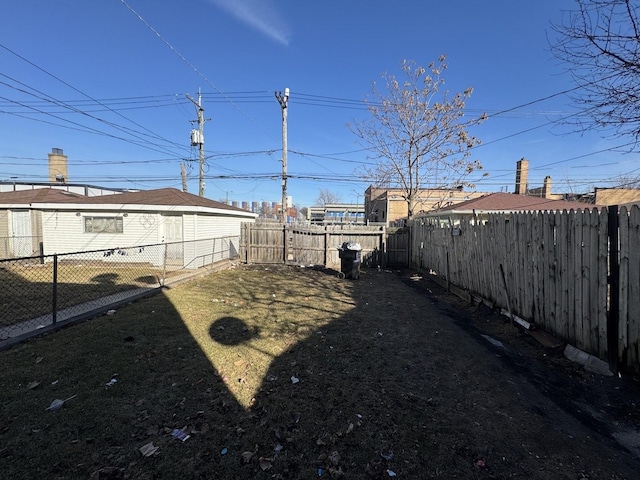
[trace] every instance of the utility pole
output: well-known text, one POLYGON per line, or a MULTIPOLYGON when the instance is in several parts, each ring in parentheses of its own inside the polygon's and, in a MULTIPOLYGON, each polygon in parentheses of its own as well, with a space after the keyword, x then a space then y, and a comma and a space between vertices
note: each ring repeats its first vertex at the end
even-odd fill
POLYGON ((284 95, 281 91, 275 92, 275 96, 281 106, 282 114, 282 212, 281 221, 286 224, 287 196, 287 116, 289 93, 289 88, 284 88, 284 95))
POLYGON ((198 119, 197 118, 198 130, 191 130, 191 145, 194 146, 199 145, 199 196, 203 198, 205 189, 204 174, 204 125, 205 121, 204 116, 204 111, 201 100, 201 92, 199 90, 197 103, 189 94, 186 94, 186 98, 194 104, 196 108, 198 119))
POLYGON ((184 162, 182 162, 181 164, 181 168, 182 188, 183 192, 188 192, 186 166, 184 162))

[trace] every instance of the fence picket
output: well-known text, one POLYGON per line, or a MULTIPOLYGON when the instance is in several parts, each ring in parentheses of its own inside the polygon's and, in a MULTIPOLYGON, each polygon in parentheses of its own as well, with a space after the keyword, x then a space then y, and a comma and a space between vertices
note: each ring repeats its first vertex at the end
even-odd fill
POLYGON ((626 363, 629 365, 636 365, 640 364, 640 206, 634 205, 630 211, 629 221, 628 242, 629 246, 628 251, 629 262, 628 281, 628 296, 627 333, 627 354, 626 363))
POLYGON ((600 209, 600 218, 598 234, 599 238, 598 247, 598 269, 601 287, 598 291, 598 322, 599 344, 599 358, 604 359, 608 359, 609 354, 608 349, 607 333, 608 287, 608 269, 609 239, 608 235, 609 225, 609 218, 607 209, 600 209))
POLYGON ((598 232, 601 212, 595 209, 591 211, 589 229, 589 245, 590 249, 588 270, 589 290, 589 314, 590 324, 591 350, 598 355, 601 350, 599 332, 600 315, 598 290, 603 288, 606 289, 606 278, 603 286, 601 279, 602 275, 598 268, 599 240, 598 232))
MULTIPOLYGON (((428 224, 419 218, 420 224, 411 237, 412 247, 417 254, 412 257, 422 268, 435 270, 441 277, 447 277, 455 285, 505 308, 506 299, 499 266, 503 265, 511 307, 514 313, 568 342, 604 360, 608 360, 609 350, 608 338, 610 313, 609 290, 609 226, 610 218, 607 209, 587 209, 570 211, 511 213, 491 213, 482 222, 464 223, 463 235, 452 237, 450 228, 442 228, 438 223, 428 224)), ((640 207, 634 206, 620 223, 620 291, 622 295, 619 312, 621 339, 612 334, 619 345, 621 368, 640 374, 640 207)))

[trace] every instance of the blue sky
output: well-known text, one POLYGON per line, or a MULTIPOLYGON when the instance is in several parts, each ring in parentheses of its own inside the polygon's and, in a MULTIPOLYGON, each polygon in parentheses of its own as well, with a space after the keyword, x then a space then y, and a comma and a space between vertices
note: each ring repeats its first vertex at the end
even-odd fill
POLYGON ((273 92, 289 87, 288 132, 288 192, 299 207, 314 204, 320 189, 331 190, 345 202, 361 201, 368 184, 358 176, 369 157, 347 125, 369 116, 361 104, 382 72, 399 73, 400 62, 406 58, 425 66, 443 54, 447 56, 446 87, 452 94, 473 86, 474 92, 467 104, 469 116, 487 112, 490 118, 473 132, 484 143, 472 153, 490 175, 477 182, 478 191, 513 191, 516 161, 525 156, 530 162, 530 187, 540 187, 546 174, 553 178, 553 192, 582 192, 613 185, 620 175, 638 175, 637 156, 616 151, 625 139, 609 139, 593 133, 579 134, 555 121, 576 111, 564 91, 574 87, 568 72, 550 53, 551 23, 558 22, 574 0, 493 0, 482 2, 475 0, 327 0, 320 2, 297 0, 66 0, 27 0, 5 2, 0 20, 0 180, 47 181, 47 152, 60 147, 69 158, 69 182, 142 189, 166 187, 181 188, 180 163, 189 164, 189 192, 198 194, 198 153, 188 141, 196 111, 185 94, 195 97, 201 88, 205 112, 206 196, 215 200, 278 201, 281 197, 281 110, 273 92))

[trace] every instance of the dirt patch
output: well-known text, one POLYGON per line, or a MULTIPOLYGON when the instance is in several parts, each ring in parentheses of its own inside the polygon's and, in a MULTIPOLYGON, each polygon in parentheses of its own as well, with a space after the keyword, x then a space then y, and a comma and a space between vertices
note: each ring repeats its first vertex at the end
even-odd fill
POLYGON ((497 354, 510 369, 527 381, 565 413, 573 417, 586 427, 618 442, 620 446, 640 460, 640 379, 634 376, 622 375, 604 375, 594 372, 575 362, 568 360, 564 354, 565 344, 560 342, 559 346, 549 347, 539 342, 526 330, 485 305, 472 302, 446 291, 441 284, 431 280, 429 276, 411 271, 395 272, 410 286, 433 299, 438 310, 451 318, 460 327, 481 343, 486 342, 486 346, 497 354))
POLYGON ((471 307, 426 281, 413 282, 409 273, 365 270, 358 281, 337 279, 336 272, 310 268, 253 266, 219 273, 175 287, 166 293, 119 309, 114 315, 73 327, 0 353, 0 455, 7 478, 242 478, 311 478, 508 479, 634 479, 640 469, 638 459, 617 442, 623 437, 631 443, 639 411, 629 396, 635 386, 617 378, 598 378, 540 346, 490 311, 471 307), (78 395, 57 411, 44 411, 54 398, 67 398, 78 395), (159 450, 144 457, 139 448, 150 443, 159 450), (616 421, 628 430, 611 428, 616 421))

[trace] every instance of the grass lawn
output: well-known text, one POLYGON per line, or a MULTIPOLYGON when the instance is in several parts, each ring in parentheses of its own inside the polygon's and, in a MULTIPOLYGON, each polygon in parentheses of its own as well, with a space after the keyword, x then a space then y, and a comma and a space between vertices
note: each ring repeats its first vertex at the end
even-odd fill
POLYGON ((320 328, 352 310, 351 284, 318 272, 312 278, 266 271, 263 267, 255 271, 223 272, 185 284, 119 310, 115 315, 89 321, 1 353, 0 394, 3 471, 7 478, 88 478, 92 472, 113 467, 130 470, 128 478, 174 478, 181 471, 185 478, 199 478, 201 471, 213 475, 217 463, 233 463, 240 473, 253 467, 261 471, 259 457, 272 457, 275 443, 287 444, 284 432, 289 421, 307 414, 302 404, 293 412, 271 412, 281 418, 282 438, 274 437, 274 425, 263 425, 263 433, 247 443, 245 433, 263 412, 256 404, 256 397, 269 394, 273 388, 285 388, 293 394, 298 386, 290 380, 295 374, 305 383, 312 373, 294 361, 275 372, 272 364, 288 349, 311 336, 321 337, 320 328), (154 457, 144 458, 138 449, 151 441, 160 448, 154 457), (174 428, 184 428, 193 436, 183 443, 169 435, 174 428), (53 400, 73 397, 58 411, 44 411, 53 400), (246 466, 237 456, 246 450, 256 453, 246 466), (230 453, 221 456, 223 447, 230 453), (115 378, 112 386, 105 385, 115 378))
MULTIPOLYGON (((57 308, 62 309, 77 305, 109 295, 141 287, 158 286, 163 274, 161 270, 146 263, 118 264, 88 261, 86 262, 59 262, 57 274, 57 308)), ((53 280, 53 263, 33 264, 26 265, 5 263, 0 270, 0 284, 4 286, 0 290, 0 325, 10 325, 19 321, 32 319, 52 312, 53 280)), ((179 272, 168 272, 167 278, 179 272)))
POLYGON ((3 479, 234 479, 385 478, 527 478, 531 479, 632 478, 616 473, 619 452, 604 446, 569 422, 561 423, 557 414, 550 420, 536 412, 555 411, 552 405, 513 374, 493 354, 454 325, 451 319, 436 312, 431 297, 419 293, 391 273, 368 271, 358 281, 340 280, 334 274, 310 269, 255 266, 220 272, 185 283, 117 310, 115 314, 88 321, 0 352, 0 459, 3 479), (69 400, 58 410, 46 410, 55 399, 69 400), (190 437, 181 442, 180 432, 190 437))

